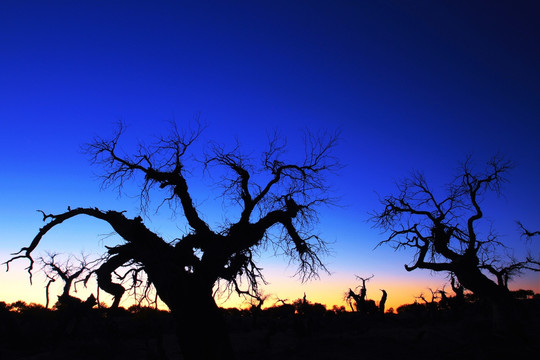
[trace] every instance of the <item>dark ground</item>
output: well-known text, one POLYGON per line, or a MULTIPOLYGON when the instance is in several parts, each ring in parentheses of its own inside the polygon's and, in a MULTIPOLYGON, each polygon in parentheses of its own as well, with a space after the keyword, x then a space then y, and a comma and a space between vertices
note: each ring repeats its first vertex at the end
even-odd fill
MULTIPOLYGON (((540 302, 536 299, 525 304, 520 312, 520 319, 514 321, 511 327, 494 330, 489 318, 481 308, 472 307, 457 314, 450 312, 429 312, 424 309, 411 310, 397 315, 371 316, 352 313, 315 312, 298 315, 264 312, 254 315, 246 311, 225 311, 230 328, 233 345, 239 359, 314 359, 493 359, 509 357, 519 359, 534 359, 540 356, 540 302)), ((5 304, 0 309, 0 360, 21 359, 130 359, 181 359, 174 332, 174 326, 168 313, 145 309, 135 312, 121 311, 113 315, 97 309, 81 314, 55 312, 38 307, 25 305, 9 309, 5 304)))

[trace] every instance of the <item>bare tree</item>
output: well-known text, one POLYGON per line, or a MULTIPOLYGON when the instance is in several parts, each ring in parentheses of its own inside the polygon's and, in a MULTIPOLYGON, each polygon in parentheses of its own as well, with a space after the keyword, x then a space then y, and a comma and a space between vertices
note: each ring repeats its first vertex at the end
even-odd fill
MULTIPOLYGON (((362 277, 356 275, 356 279, 361 281, 363 283, 355 288, 355 290, 361 289, 357 295, 351 288, 347 294, 347 299, 349 302, 351 308, 357 312, 364 314, 369 313, 374 313, 376 308, 374 300, 367 300, 366 297, 367 292, 366 283, 367 282, 374 277, 373 273, 371 276, 366 278, 362 277), (351 299, 355 301, 355 307, 354 309, 351 303, 351 299)), ((387 294, 383 291, 383 295, 387 294)))
POLYGON ((479 221, 483 219, 484 213, 480 204, 482 198, 488 193, 500 194, 501 186, 505 181, 505 175, 513 167, 512 163, 500 157, 494 157, 487 164, 486 169, 482 172, 474 172, 470 157, 462 164, 459 174, 446 188, 445 194, 440 198, 430 187, 422 173, 414 173, 412 177, 401 182, 396 195, 390 195, 381 199, 382 210, 374 213, 372 219, 376 225, 390 235, 377 245, 389 244, 396 249, 412 249, 415 253, 413 265, 404 265, 407 271, 418 269, 447 272, 456 277, 461 286, 470 290, 482 299, 489 301, 498 309, 508 308, 511 301, 510 293, 507 287, 507 276, 525 270, 540 271, 539 263, 530 258, 520 262, 510 259, 506 262, 501 262, 498 250, 505 247, 492 231, 482 238, 477 230, 479 221))
POLYGON ((429 304, 436 304, 436 300, 438 299, 437 293, 439 292, 436 290, 431 289, 433 288, 426 288, 430 291, 431 295, 431 300, 428 302, 424 295, 424 293, 420 293, 420 295, 414 298, 420 299, 424 302, 426 306, 429 304))
POLYGON ((238 145, 229 151, 218 145, 210 146, 204 159, 199 162, 190 161, 188 153, 202 132, 201 126, 182 133, 173 123, 170 136, 158 138, 150 147, 141 143, 134 155, 127 155, 120 150, 121 126, 112 139, 97 138, 86 148, 93 162, 104 167, 103 185, 121 188, 128 180, 141 179, 139 196, 143 210, 147 210, 151 193, 166 192, 162 203, 181 210, 189 229, 175 241, 169 243, 148 228, 141 217, 128 218, 123 211, 105 210, 80 206, 58 214, 44 214, 45 224, 30 244, 15 254, 7 263, 25 257, 30 263, 28 270, 31 276, 34 261, 31 255, 49 230, 74 217, 84 215, 107 222, 124 241, 107 249, 107 256, 96 271, 98 287, 114 296, 117 303, 125 290, 121 283, 113 282, 113 273, 121 267, 129 266, 136 271, 144 271, 160 298, 169 308, 176 319, 180 343, 185 359, 229 359, 234 357, 224 320, 213 297, 214 285, 224 282, 239 293, 256 295, 258 286, 264 279, 254 257, 255 250, 272 244, 298 263, 298 274, 303 281, 315 276, 326 269, 319 256, 326 248, 325 243, 314 231, 313 225, 317 223, 317 206, 330 203, 327 180, 328 175, 338 168, 338 163, 331 153, 336 144, 337 136, 324 134, 320 136, 306 134, 304 158, 297 162, 284 161, 286 143, 276 135, 269 138, 267 150, 263 152, 259 162, 242 153, 238 145), (186 176, 192 169, 188 166, 202 164, 206 171, 216 173, 223 188, 222 195, 235 204, 239 212, 236 220, 227 222, 217 229, 213 229, 203 218, 194 202, 186 176))
POLYGON ((382 289, 379 290, 382 292, 382 296, 380 301, 379 304, 379 310, 381 314, 384 314, 385 312, 385 306, 387 298, 387 294, 386 290, 382 289))
POLYGON ((460 302, 463 302, 465 297, 464 292, 464 287, 460 283, 456 281, 455 277, 452 274, 451 277, 450 281, 452 289, 454 291, 456 300, 460 302))
POLYGON ((65 301, 71 297, 70 292, 75 280, 81 276, 85 271, 89 270, 94 262, 88 260, 86 256, 84 256, 80 259, 75 259, 76 265, 71 257, 66 260, 63 264, 58 262, 55 258, 59 255, 55 253, 49 253, 46 258, 40 256, 39 260, 43 265, 42 269, 47 278, 46 293, 46 308, 48 307, 49 301, 49 289, 51 284, 59 278, 64 282, 62 294, 58 296, 59 302, 65 301))

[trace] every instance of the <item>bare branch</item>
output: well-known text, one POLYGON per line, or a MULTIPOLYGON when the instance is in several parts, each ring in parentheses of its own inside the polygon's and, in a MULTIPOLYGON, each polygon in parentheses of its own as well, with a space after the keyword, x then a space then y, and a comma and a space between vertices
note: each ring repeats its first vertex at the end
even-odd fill
POLYGON ((91 157, 92 162, 103 166, 106 170, 102 176, 104 187, 115 185, 121 192, 126 181, 130 180, 138 174, 144 175, 139 196, 141 201, 141 208, 146 212, 150 200, 149 191, 157 185, 160 189, 171 188, 171 199, 179 199, 186 218, 192 228, 202 233, 209 233, 209 227, 200 217, 193 203, 186 180, 183 174, 184 170, 183 158, 189 148, 198 138, 203 130, 199 123, 196 129, 190 132, 181 133, 173 122, 170 136, 158 138, 156 142, 148 147, 140 143, 138 151, 134 157, 123 154, 119 154, 118 145, 121 136, 124 130, 122 124, 112 140, 105 140, 97 137, 92 143, 86 145, 85 150, 91 157))
POLYGON ((540 236, 540 231, 530 231, 524 227, 524 226, 521 222, 517 222, 517 223, 519 227, 522 232, 522 236, 524 236, 528 239, 530 239, 536 236, 540 236))

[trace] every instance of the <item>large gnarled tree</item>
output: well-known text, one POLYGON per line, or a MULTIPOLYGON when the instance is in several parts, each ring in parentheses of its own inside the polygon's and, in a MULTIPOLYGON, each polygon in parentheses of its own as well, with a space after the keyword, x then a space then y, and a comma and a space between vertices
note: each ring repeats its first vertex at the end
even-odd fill
POLYGON ((162 300, 169 308, 177 320, 180 345, 186 359, 227 359, 234 358, 224 320, 213 297, 213 290, 216 284, 224 281, 238 292, 256 294, 259 282, 264 280, 254 258, 254 250, 270 242, 297 261, 302 279, 317 275, 317 271, 326 270, 319 256, 325 249, 325 243, 313 230, 313 225, 317 220, 317 206, 329 202, 327 177, 338 165, 330 153, 336 143, 336 136, 313 136, 309 134, 305 137, 305 151, 300 162, 285 162, 285 143, 277 136, 269 138, 267 151, 263 152, 259 164, 241 152, 238 146, 229 151, 218 145, 209 146, 207 154, 199 163, 208 171, 218 170, 220 185, 224 186, 222 194, 235 202, 239 213, 237 219, 225 223, 218 229, 211 228, 201 215, 194 203, 185 174, 190 170, 185 164, 198 164, 188 161, 188 152, 201 133, 201 128, 181 133, 174 124, 170 136, 160 138, 151 146, 141 145, 133 156, 120 152, 119 144, 122 133, 122 126, 112 139, 97 138, 86 148, 93 162, 104 167, 104 185, 122 186, 128 180, 139 177, 142 181, 140 195, 142 207, 148 204, 150 193, 156 189, 167 192, 164 201, 180 208, 188 225, 188 231, 170 244, 146 226, 141 217, 129 218, 121 211, 84 207, 74 208, 59 214, 44 214, 45 224, 28 247, 22 248, 9 262, 23 257, 31 261, 28 270, 31 275, 33 264, 32 254, 48 231, 67 220, 80 215, 85 215, 107 222, 124 241, 120 244, 108 248, 106 258, 95 272, 99 288, 115 296, 115 305, 126 290, 114 277, 115 271, 122 267, 131 266, 135 273, 144 272, 162 300))
POLYGON ((493 305, 498 314, 508 309, 512 300, 507 286, 509 277, 523 270, 531 270, 540 271, 539 262, 530 257, 522 261, 509 260, 502 262, 498 252, 504 246, 493 232, 487 232, 484 237, 479 235, 478 226, 484 215, 480 201, 488 192, 499 194, 505 175, 512 167, 512 163, 500 157, 495 157, 488 162, 487 167, 483 172, 474 172, 470 158, 463 163, 459 174, 446 188, 441 198, 429 186, 424 176, 420 173, 414 173, 412 177, 401 182, 396 195, 390 195, 381 199, 383 207, 381 211, 374 213, 372 219, 377 227, 382 228, 390 235, 378 245, 389 244, 397 249, 412 249, 415 253, 413 265, 404 265, 407 271, 418 269, 446 272, 457 278, 460 284, 493 305))

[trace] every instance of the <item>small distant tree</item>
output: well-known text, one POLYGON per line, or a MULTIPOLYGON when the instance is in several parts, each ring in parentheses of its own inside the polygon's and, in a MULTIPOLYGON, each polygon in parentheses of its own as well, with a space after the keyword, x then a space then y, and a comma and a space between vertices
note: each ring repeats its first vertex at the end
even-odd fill
POLYGON ((326 312, 326 308, 323 304, 317 303, 313 303, 307 299, 307 295, 304 293, 303 297, 298 299, 294 301, 292 305, 294 306, 296 314, 302 316, 321 315, 326 312))
POLYGON ((70 292, 75 280, 79 278, 85 271, 89 270, 92 263, 88 261, 86 256, 82 256, 79 260, 75 259, 75 261, 70 257, 62 264, 56 260, 58 254, 54 253, 50 253, 45 257, 40 257, 39 260, 42 264, 42 269, 47 278, 47 283, 45 288, 46 292, 46 303, 45 307, 48 308, 49 304, 49 293, 50 285, 59 278, 64 282, 62 294, 58 296, 59 302, 61 302, 71 297, 70 292))
POLYGON ((110 139, 97 138, 85 148, 94 163, 103 167, 103 186, 117 186, 121 191, 124 184, 133 179, 139 179, 141 209, 146 217, 151 196, 162 196, 163 204, 169 204, 172 210, 180 209, 186 222, 187 231, 172 242, 168 242, 147 227, 140 215, 130 219, 123 211, 108 210, 89 207, 68 208, 65 212, 54 214, 42 213, 45 223, 28 247, 24 247, 6 263, 23 257, 30 262, 28 269, 31 277, 34 262, 32 253, 51 229, 74 217, 85 215, 108 223, 123 240, 120 244, 107 248, 107 255, 95 272, 99 288, 114 296, 117 304, 126 290, 122 284, 114 281, 113 275, 117 269, 128 266, 136 273, 144 273, 155 288, 161 300, 169 307, 177 322, 178 336, 185 359, 230 359, 234 357, 223 317, 213 297, 215 285, 222 283, 242 294, 256 294, 259 283, 265 281, 253 255, 257 249, 272 245, 297 262, 300 279, 306 280, 327 269, 319 257, 326 250, 326 244, 314 230, 319 206, 332 203, 326 178, 340 166, 331 153, 336 145, 337 136, 324 134, 318 135, 306 134, 303 153, 296 160, 286 161, 286 141, 277 134, 269 138, 267 149, 261 155, 258 160, 242 152, 238 143, 229 150, 218 144, 209 144, 203 157, 193 161, 189 154, 202 131, 201 126, 182 132, 173 123, 170 135, 159 138, 149 146, 141 143, 133 155, 122 153, 120 146, 123 127, 110 139), (213 228, 207 223, 197 207, 188 183, 190 171, 200 165, 209 173, 213 173, 222 195, 238 213, 234 219, 225 221, 221 226, 213 228))
POLYGON ((387 294, 386 290, 382 289, 379 290, 383 293, 382 294, 381 299, 379 303, 379 310, 383 315, 385 312, 385 306, 387 298, 387 294))
MULTIPOLYGON (((356 276, 356 279, 361 281, 363 283, 356 287, 354 291, 350 289, 346 296, 346 300, 347 299, 352 310, 363 314, 368 313, 374 313, 378 310, 376 306, 374 301, 366 299, 367 292, 366 283, 374 277, 374 274, 369 277, 365 277, 356 276), (361 291, 358 293, 354 293, 359 290, 361 291), (353 308, 352 301, 354 301, 354 306, 353 308)), ((382 290, 383 294, 381 299, 382 309, 383 314, 384 312, 384 307, 386 300, 386 291, 382 290)))
POLYGON ((451 277, 450 283, 453 291, 454 291, 455 295, 455 299, 457 303, 462 303, 465 301, 464 288, 455 278, 452 274, 451 277))
POLYGON ((504 263, 497 251, 505 247, 493 232, 481 237, 477 229, 485 214, 480 201, 489 193, 500 194, 507 172, 513 167, 512 163, 500 157, 494 157, 488 162, 485 171, 474 171, 471 159, 467 158, 454 180, 446 187, 444 195, 439 196, 432 190, 423 174, 418 172, 399 183, 397 194, 387 196, 381 199, 382 209, 373 213, 372 219, 377 226, 389 234, 379 245, 388 244, 397 249, 410 249, 415 253, 412 265, 404 265, 407 271, 422 269, 434 271, 447 272, 456 278, 462 286, 493 305, 499 315, 505 313, 512 305, 510 293, 507 280, 525 270, 540 271, 539 262, 531 257, 518 262, 513 258, 504 263))

